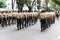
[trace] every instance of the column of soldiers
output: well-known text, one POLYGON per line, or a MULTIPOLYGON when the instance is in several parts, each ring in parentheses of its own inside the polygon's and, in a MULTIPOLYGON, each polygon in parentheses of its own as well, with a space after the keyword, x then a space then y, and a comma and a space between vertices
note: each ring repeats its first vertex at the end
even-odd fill
POLYGON ((37 19, 38 14, 36 13, 22 13, 24 14, 19 13, 17 16, 17 28, 18 30, 24 28, 25 28, 34 24, 36 24, 38 17, 37 19))
POLYGON ((45 28, 49 28, 54 22, 55 24, 55 16, 56 16, 55 12, 44 12, 46 13, 41 13, 39 17, 41 24, 41 32, 45 30, 47 29, 45 28))
POLYGON ((0 12, 0 23, 2 27, 6 26, 7 28, 7 25, 10 25, 10 22, 12 18, 12 15, 4 12, 4 13, 1 14, 0 12))
POLYGON ((23 13, 19 12, 15 12, 11 13, 0 13, 0 23, 2 27, 9 25, 10 26, 12 24, 17 24, 17 30, 19 30, 23 28, 25 28, 32 25, 36 24, 36 23, 39 17, 41 24, 41 31, 47 30, 45 29, 48 28, 54 23, 55 23, 55 19, 56 15, 55 12, 47 12, 39 14, 36 12, 32 13, 34 12, 21 12, 23 13))
POLYGON ((32 12, 28 13, 28 12, 19 13, 21 12, 17 13, 19 12, 15 12, 11 13, 3 13, 1 14, 0 12, 0 23, 2 27, 9 25, 10 26, 12 24, 17 24, 17 30, 30 26, 34 24, 36 24, 38 18, 37 17, 38 15, 35 11, 34 13, 32 12))

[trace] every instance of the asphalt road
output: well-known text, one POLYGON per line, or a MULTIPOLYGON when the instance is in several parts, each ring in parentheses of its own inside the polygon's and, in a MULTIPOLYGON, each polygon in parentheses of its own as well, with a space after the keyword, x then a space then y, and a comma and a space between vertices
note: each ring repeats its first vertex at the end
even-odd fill
POLYGON ((60 40, 60 17, 58 20, 57 18, 55 22, 52 26, 51 24, 51 27, 50 27, 43 32, 40 31, 40 22, 37 22, 35 25, 31 26, 30 26, 27 28, 19 30, 15 30, 17 29, 16 26, 17 25, 12 25, 7 27, 1 28, 0 26, 0 40, 60 40))

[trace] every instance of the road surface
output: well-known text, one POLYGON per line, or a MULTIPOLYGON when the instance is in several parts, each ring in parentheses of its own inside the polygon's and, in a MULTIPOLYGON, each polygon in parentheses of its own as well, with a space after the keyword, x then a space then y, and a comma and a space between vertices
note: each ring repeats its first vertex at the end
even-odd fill
POLYGON ((27 28, 19 30, 15 30, 17 29, 16 26, 17 25, 12 25, 7 27, 1 28, 0 26, 0 40, 60 40, 60 19, 57 20, 56 18, 55 24, 51 25, 51 27, 50 27, 43 32, 39 31, 41 30, 40 27, 40 22, 38 22, 34 25, 30 26, 27 28))

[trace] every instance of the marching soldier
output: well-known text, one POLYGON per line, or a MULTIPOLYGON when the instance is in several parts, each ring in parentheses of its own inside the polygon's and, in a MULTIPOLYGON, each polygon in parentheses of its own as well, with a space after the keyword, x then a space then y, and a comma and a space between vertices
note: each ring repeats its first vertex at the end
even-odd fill
POLYGON ((2 26, 2 21, 3 17, 2 19, 2 14, 0 12, 0 23, 2 26))
POLYGON ((20 14, 17 14, 17 30, 21 29, 21 18, 20 14))
POLYGON ((40 15, 41 20, 40 18, 41 26, 41 31, 44 31, 45 30, 47 25, 46 24, 47 20, 45 18, 45 14, 43 13, 41 14, 40 15))
POLYGON ((8 22, 9 27, 11 25, 12 15, 13 14, 9 13, 7 18, 8 22))
POLYGON ((28 24, 27 23, 27 16, 28 18, 27 14, 24 14, 25 18, 24 17, 25 22, 25 26, 26 28, 28 24))
POLYGON ((29 25, 29 14, 27 14, 27 28, 29 25))
POLYGON ((34 24, 36 24, 38 17, 38 13, 34 13, 34 24))
POLYGON ((29 14, 29 20, 28 18, 29 22, 29 26, 31 26, 31 14, 29 14))
POLYGON ((41 31, 44 31, 47 27, 48 29, 48 25, 49 26, 55 22, 55 13, 53 12, 49 13, 51 12, 48 12, 44 13, 40 14, 41 21, 40 19, 41 23, 41 31))
POLYGON ((15 24, 15 22, 14 22, 16 18, 15 16, 17 15, 14 13, 12 13, 12 24, 15 24))
POLYGON ((7 26, 7 14, 4 13, 2 14, 3 18, 2 23, 2 27, 7 26))
POLYGON ((21 23, 23 29, 24 27, 24 14, 19 15, 21 16, 21 23))
POLYGON ((34 23, 34 14, 32 12, 31 16, 32 14, 32 21, 31 19, 32 22, 32 26, 34 23))

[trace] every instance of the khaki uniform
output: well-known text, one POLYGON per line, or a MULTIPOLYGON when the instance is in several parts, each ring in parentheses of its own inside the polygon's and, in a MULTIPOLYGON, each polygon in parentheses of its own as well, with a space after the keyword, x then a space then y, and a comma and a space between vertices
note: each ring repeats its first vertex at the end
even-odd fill
POLYGON ((8 14, 4 13, 1 15, 3 16, 2 27, 7 26, 7 15, 8 14))
POLYGON ((11 25, 12 15, 10 12, 8 15, 7 21, 8 19, 8 25, 10 26, 11 25))
POLYGON ((0 24, 2 24, 2 18, 3 20, 2 15, 2 14, 0 12, 0 24))
POLYGON ((45 12, 47 13, 41 13, 40 16, 41 21, 40 19, 41 23, 41 31, 45 30, 47 28, 49 28, 47 27, 54 23, 55 19, 55 13, 53 12, 45 12))

